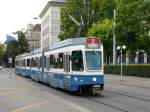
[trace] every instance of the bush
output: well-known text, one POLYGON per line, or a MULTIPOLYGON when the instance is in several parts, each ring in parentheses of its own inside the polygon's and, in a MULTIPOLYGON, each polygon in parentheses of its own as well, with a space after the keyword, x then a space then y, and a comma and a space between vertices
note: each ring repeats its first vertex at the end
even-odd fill
MULTIPOLYGON (((150 77, 150 64, 145 65, 139 64, 140 65, 136 64, 138 65, 123 65, 123 75, 132 76, 149 77, 150 77)), ((121 66, 119 65, 105 65, 104 68, 104 73, 107 74, 120 74, 121 68, 121 66)))

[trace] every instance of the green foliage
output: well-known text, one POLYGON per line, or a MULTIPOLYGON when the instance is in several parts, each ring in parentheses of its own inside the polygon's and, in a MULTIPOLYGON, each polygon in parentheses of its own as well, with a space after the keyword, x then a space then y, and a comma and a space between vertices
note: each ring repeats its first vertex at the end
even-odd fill
MULTIPOLYGON (((150 65, 124 65, 123 68, 123 75, 134 76, 146 77, 150 77, 150 65)), ((120 74, 120 69, 121 69, 120 65, 115 65, 117 66, 111 65, 105 65, 104 70, 105 74, 120 74)))
POLYGON ((4 45, 0 45, 0 57, 2 57, 5 53, 5 46, 4 45))
POLYGON ((18 43, 17 54, 19 54, 17 55, 22 54, 29 51, 27 39, 26 41, 25 36, 23 32, 19 31, 17 31, 18 37, 18 41, 17 45, 18 43))
POLYGON ((62 18, 61 16, 62 24, 62 31, 59 36, 61 40, 63 40, 69 38, 75 38, 79 27, 69 18, 69 14, 73 16, 78 22, 81 22, 80 18, 82 15, 84 23, 84 26, 81 32, 81 36, 85 37, 86 36, 97 36, 101 37, 102 40, 104 45, 105 57, 108 58, 111 54, 112 56, 112 22, 114 15, 114 9, 116 9, 116 20, 116 30, 115 28, 116 38, 117 44, 125 44, 129 53, 133 53, 138 50, 144 50, 149 51, 150 37, 149 38, 148 33, 150 30, 150 0, 66 0, 66 5, 62 9, 62 18))
POLYGON ((12 57, 13 59, 13 65, 14 63, 15 59, 14 61, 16 55, 20 55, 21 54, 29 51, 27 40, 26 41, 25 36, 23 32, 19 31, 17 31, 16 34, 18 34, 18 42, 16 41, 12 41, 7 43, 7 47, 6 56, 7 58, 12 57))
POLYGON ((89 29, 88 35, 91 36, 95 36, 100 37, 103 43, 104 47, 104 54, 108 59, 109 57, 109 56, 112 52, 112 40, 113 34, 112 36, 113 27, 112 20, 106 19, 104 20, 100 22, 100 21, 95 24, 93 24, 92 28, 89 29))
POLYGON ((67 39, 68 38, 72 38, 76 37, 77 32, 79 27, 69 18, 69 15, 72 15, 78 22, 82 22, 81 21, 80 17, 82 16, 83 17, 84 25, 83 30, 82 28, 81 35, 79 35, 84 37, 87 36, 88 31, 92 26, 92 24, 97 23, 97 22, 106 18, 112 18, 113 16, 113 10, 115 6, 114 0, 66 0, 66 4, 64 8, 62 8, 62 18, 61 16, 62 23, 62 27, 63 31, 61 32, 59 36, 61 40, 67 39))
POLYGON ((115 1, 117 0, 96 0, 99 1, 99 8, 98 6, 100 13, 101 11, 101 16, 103 16, 103 20, 104 19, 108 18, 106 19, 112 19, 114 15, 113 9, 114 10, 116 6, 115 1))
POLYGON ((147 35, 150 30, 150 17, 149 13, 150 1, 148 0, 121 0, 117 2, 117 17, 116 21, 117 23, 117 27, 116 31, 117 33, 117 37, 118 43, 126 44, 131 50, 134 50, 141 49, 139 46, 139 48, 137 47, 139 39, 137 38, 142 37, 144 37, 144 35, 147 35))
POLYGON ((6 53, 7 59, 10 57, 14 58, 13 59, 13 63, 15 58, 15 57, 18 53, 18 46, 16 41, 11 41, 13 42, 8 42, 7 45, 7 49, 6 53))
POLYGON ((61 18, 62 22, 62 26, 63 32, 61 32, 59 36, 61 40, 67 39, 68 38, 72 38, 76 36, 77 31, 78 27, 69 17, 69 15, 72 15, 79 23, 80 21, 80 15, 83 15, 83 8, 84 8, 83 4, 83 0, 66 0, 66 4, 64 8, 62 8, 62 15, 61 13, 62 17, 61 18))
POLYGON ((6 46, 4 45, 0 45, 0 64, 3 63, 4 63, 6 51, 6 46))
POLYGON ((138 48, 140 48, 142 50, 149 51, 150 49, 150 36, 149 35, 145 35, 143 36, 138 38, 137 47, 138 48))
POLYGON ((101 37, 102 41, 106 42, 104 41, 108 39, 108 38, 112 38, 112 32, 113 28, 112 24, 112 20, 105 19, 105 20, 97 22, 97 23, 92 25, 92 28, 89 29, 88 35, 91 36, 96 36, 101 37))

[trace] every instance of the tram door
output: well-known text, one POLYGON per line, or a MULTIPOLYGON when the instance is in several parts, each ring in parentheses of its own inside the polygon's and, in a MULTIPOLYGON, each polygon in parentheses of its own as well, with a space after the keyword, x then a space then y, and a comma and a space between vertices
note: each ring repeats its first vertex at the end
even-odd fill
POLYGON ((66 77, 69 75, 70 69, 70 59, 69 55, 70 57, 69 53, 64 53, 63 58, 63 60, 64 64, 63 62, 64 66, 64 71, 66 75, 64 78, 64 89, 67 89, 69 85, 69 79, 66 77))
POLYGON ((64 58, 63 56, 64 64, 64 71, 67 75, 70 71, 70 64, 69 53, 64 53, 64 58))

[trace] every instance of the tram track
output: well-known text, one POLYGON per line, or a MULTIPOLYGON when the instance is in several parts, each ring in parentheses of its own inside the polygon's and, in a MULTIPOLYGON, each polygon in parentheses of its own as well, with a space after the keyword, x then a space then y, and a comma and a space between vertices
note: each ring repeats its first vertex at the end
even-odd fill
MULTIPOLYGON (((111 103, 106 100, 106 101, 102 99, 101 100, 99 99, 97 97, 95 98, 92 96, 92 97, 87 97, 87 99, 98 104, 100 104, 108 107, 114 109, 118 110, 118 111, 121 111, 121 112, 129 112, 129 110, 126 109, 127 109, 122 107, 124 104, 122 104, 122 106, 119 106, 119 104, 113 104, 113 103, 111 103)), ((108 90, 106 89, 104 90, 104 94, 106 93, 106 94, 109 93, 109 94, 113 94, 113 95, 120 95, 120 96, 128 97, 128 98, 132 98, 136 100, 139 100, 144 102, 150 103, 150 99, 142 98, 142 97, 137 97, 140 96, 140 94, 136 94, 136 95, 138 95, 138 96, 135 96, 135 94, 134 93, 126 93, 126 92, 125 93, 122 93, 122 92, 114 92, 114 91, 108 90), (132 94, 134 94, 133 96, 132 94), (106 93, 106 92, 108 92, 106 93)), ((143 97, 148 97, 148 96, 143 96, 142 94, 141 96, 143 96, 143 97)), ((125 105, 126 106, 126 105, 125 105)))
POLYGON ((87 98, 88 100, 96 103, 101 104, 110 108, 112 108, 119 111, 124 112, 130 112, 128 110, 121 108, 117 106, 112 105, 108 103, 106 103, 102 101, 97 100, 92 98, 87 98))
MULTIPOLYGON (((124 94, 120 92, 115 92, 110 90, 106 90, 105 88, 105 91, 110 93, 119 95, 124 96, 131 98, 137 99, 142 101, 149 102, 150 102, 150 99, 147 99, 135 96, 129 95, 131 93, 125 94, 124 94)), ((139 94, 138 93, 138 95, 139 95, 139 94)))

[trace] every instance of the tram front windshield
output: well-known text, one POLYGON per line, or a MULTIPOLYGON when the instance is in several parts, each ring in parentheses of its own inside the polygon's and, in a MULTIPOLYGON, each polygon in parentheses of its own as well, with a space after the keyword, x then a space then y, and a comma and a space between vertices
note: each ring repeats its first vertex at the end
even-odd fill
POLYGON ((87 70, 101 70, 102 68, 102 55, 100 51, 85 51, 86 61, 87 66, 87 70))

